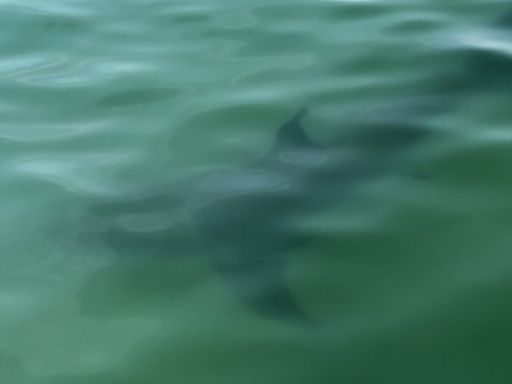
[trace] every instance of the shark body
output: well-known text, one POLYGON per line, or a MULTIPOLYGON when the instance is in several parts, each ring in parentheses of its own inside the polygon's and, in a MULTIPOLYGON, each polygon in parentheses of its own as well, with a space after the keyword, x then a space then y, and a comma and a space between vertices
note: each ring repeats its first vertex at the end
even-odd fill
POLYGON ((118 220, 102 236, 103 240, 117 251, 136 250, 142 255, 157 252, 164 257, 178 255, 192 242, 200 241, 204 246, 206 258, 240 300, 259 312, 286 319, 303 321, 310 318, 296 300, 285 280, 285 270, 290 253, 310 241, 310 235, 293 227, 309 214, 335 206, 346 197, 355 185, 383 172, 403 150, 426 135, 424 128, 384 124, 364 139, 357 139, 343 147, 327 147, 313 141, 304 130, 302 122, 307 110, 303 109, 279 128, 273 145, 263 157, 245 167, 210 170, 199 175, 174 192, 150 193, 132 198, 94 204, 92 211, 97 215, 112 218, 140 217, 168 214, 170 206, 180 206, 182 214, 177 214, 173 223, 157 228, 134 229, 118 220))
MULTIPOLYGON (((344 200, 355 185, 387 172, 404 152, 413 149, 431 133, 420 123, 454 108, 463 96, 474 93, 483 87, 509 85, 511 61, 496 51, 471 45, 465 48, 466 64, 455 76, 445 78, 423 95, 419 104, 407 107, 392 108, 360 125, 364 134, 341 147, 326 147, 317 143, 307 135, 301 123, 307 111, 303 109, 279 128, 273 146, 261 159, 243 168, 210 171, 201 175, 179 193, 167 191, 143 194, 132 198, 94 204, 92 211, 99 216, 112 218, 133 215, 166 215, 170 206, 180 206, 185 214, 177 214, 173 223, 154 229, 133 230, 117 222, 101 235, 105 242, 120 252, 127 249, 136 250, 142 254, 157 253, 166 257, 181 253, 190 243, 198 240, 206 246, 204 252, 213 268, 219 273, 240 300, 259 312, 282 318, 301 321, 310 318, 297 301, 285 280, 285 271, 288 255, 309 241, 307 234, 293 228, 293 223, 309 214, 335 205, 344 200)), ((495 31, 508 33, 512 12, 507 12, 494 25, 495 31)))

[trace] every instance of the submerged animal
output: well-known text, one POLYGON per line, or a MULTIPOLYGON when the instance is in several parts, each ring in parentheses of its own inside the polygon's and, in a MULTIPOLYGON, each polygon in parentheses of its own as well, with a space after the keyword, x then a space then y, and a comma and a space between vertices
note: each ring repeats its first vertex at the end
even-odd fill
MULTIPOLYGON (((308 241, 308 234, 293 228, 293 224, 310 214, 338 204, 346 198, 356 185, 383 174, 397 164, 401 156, 429 135, 429 131, 420 122, 454 107, 462 96, 490 83, 500 85, 500 75, 492 69, 510 68, 509 60, 498 55, 494 51, 468 46, 469 64, 451 79, 441 79, 440 85, 434 87, 415 105, 391 109, 360 124, 362 134, 355 136, 342 146, 327 147, 315 142, 306 133, 302 124, 307 109, 301 110, 278 129, 276 139, 269 151, 259 160, 245 167, 209 170, 177 188, 166 188, 94 204, 91 211, 112 223, 102 235, 102 239, 120 253, 127 249, 139 251, 142 255, 156 252, 164 257, 180 254, 192 243, 201 242, 210 264, 222 277, 240 300, 259 312, 286 319, 303 321, 310 318, 297 301, 285 280, 285 269, 288 256, 308 241)), ((497 30, 508 26, 511 13, 507 13, 496 25, 497 30)))
POLYGON ((259 312, 286 319, 303 321, 310 318, 297 302, 285 280, 285 269, 289 255, 298 247, 308 242, 308 235, 292 226, 316 211, 328 209, 342 201, 356 184, 380 174, 410 146, 426 135, 427 131, 419 126, 401 126, 397 124, 374 126, 375 131, 355 138, 342 147, 327 147, 314 142, 306 133, 302 125, 307 109, 303 109, 278 129, 275 141, 264 157, 245 167, 209 170, 172 189, 161 193, 151 192, 130 198, 98 203, 91 208, 95 214, 112 219, 113 224, 102 236, 105 242, 117 250, 136 249, 142 254, 157 252, 164 257, 179 255, 187 245, 199 241, 204 245, 204 251, 210 264, 222 277, 240 300, 259 312), (171 206, 177 207, 171 218, 163 219, 158 228, 149 223, 163 214, 168 215, 171 206))

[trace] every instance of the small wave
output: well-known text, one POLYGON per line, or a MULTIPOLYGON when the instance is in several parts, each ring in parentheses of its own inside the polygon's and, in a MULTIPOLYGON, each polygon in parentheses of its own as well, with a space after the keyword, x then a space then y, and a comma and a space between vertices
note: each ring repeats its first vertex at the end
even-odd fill
POLYGON ((476 32, 471 32, 463 33, 465 34, 454 41, 461 48, 471 49, 475 50, 488 51, 509 57, 512 56, 512 43, 510 34, 490 31, 480 31, 476 32))
POLYGON ((112 168, 131 161, 135 161, 136 156, 132 154, 122 153, 110 153, 108 154, 97 154, 68 157, 60 156, 27 158, 18 160, 10 164, 8 168, 12 171, 23 174, 27 174, 50 182, 60 186, 69 191, 83 195, 111 195, 117 193, 117 187, 101 178, 107 177, 100 172, 95 172, 94 169, 99 170, 107 164, 112 168))
POLYGON ((115 92, 101 98, 97 102, 98 106, 115 107, 129 105, 144 104, 156 102, 175 97, 180 93, 180 90, 169 88, 144 88, 140 89, 137 89, 119 92, 115 92))

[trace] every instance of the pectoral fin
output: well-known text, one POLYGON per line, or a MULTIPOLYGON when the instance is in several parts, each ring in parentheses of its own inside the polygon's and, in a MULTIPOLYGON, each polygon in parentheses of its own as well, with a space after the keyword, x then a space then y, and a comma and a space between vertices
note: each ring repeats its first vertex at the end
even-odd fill
POLYGON ((286 320, 303 323, 312 323, 311 319, 301 307, 292 293, 285 279, 283 266, 279 263, 269 263, 269 259, 263 260, 252 260, 234 264, 222 263, 216 263, 214 267, 234 293, 240 301, 259 313, 286 320))

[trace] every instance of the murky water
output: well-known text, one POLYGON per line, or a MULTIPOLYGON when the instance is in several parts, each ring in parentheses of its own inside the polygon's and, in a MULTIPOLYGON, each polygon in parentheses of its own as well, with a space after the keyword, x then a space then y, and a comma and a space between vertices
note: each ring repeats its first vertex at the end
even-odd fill
POLYGON ((508 358, 512 288, 512 177, 512 147, 510 95, 512 91, 512 4, 496 1, 210 1, 0 1, 0 230, 0 382, 9 384, 224 383, 508 383, 512 374, 508 358))

